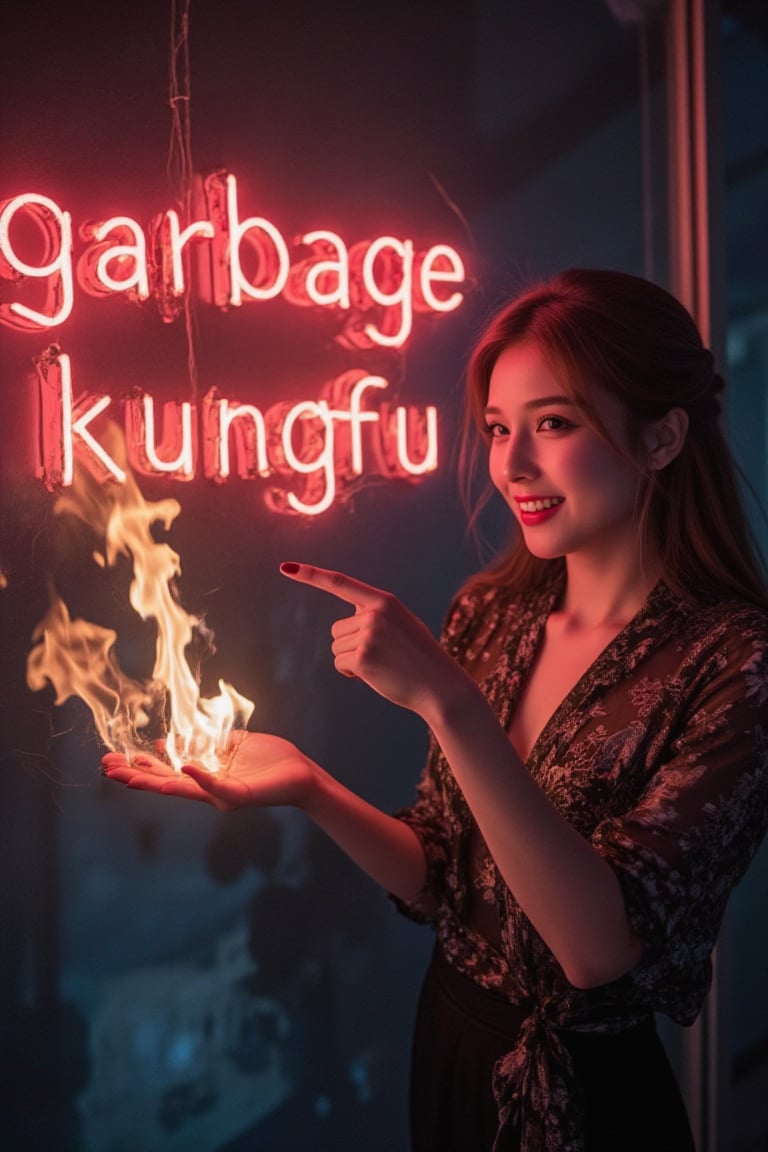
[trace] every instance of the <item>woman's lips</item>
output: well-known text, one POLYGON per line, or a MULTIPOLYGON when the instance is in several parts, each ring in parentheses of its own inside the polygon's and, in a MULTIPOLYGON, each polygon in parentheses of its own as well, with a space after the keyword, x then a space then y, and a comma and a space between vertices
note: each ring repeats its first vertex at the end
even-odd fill
POLYGON ((519 508, 521 521, 524 525, 534 526, 542 523, 554 516, 564 501, 564 497, 554 496, 529 496, 525 497, 514 497, 519 508))

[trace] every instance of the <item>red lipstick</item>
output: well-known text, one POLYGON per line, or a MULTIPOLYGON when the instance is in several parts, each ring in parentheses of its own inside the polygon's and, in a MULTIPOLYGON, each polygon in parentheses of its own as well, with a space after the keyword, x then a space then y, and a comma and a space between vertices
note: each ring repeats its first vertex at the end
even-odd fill
POLYGON ((534 526, 541 524, 550 519, 556 514, 564 501, 563 498, 556 497, 531 495, 524 497, 514 497, 519 509, 520 518, 523 525, 534 526), (534 504, 549 504, 549 507, 531 508, 534 504))

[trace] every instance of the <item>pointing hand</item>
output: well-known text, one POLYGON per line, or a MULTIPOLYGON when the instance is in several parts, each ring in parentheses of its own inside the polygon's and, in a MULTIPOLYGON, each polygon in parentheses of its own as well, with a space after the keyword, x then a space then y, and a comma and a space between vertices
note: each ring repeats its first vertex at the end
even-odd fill
POLYGON ((337 670, 346 676, 359 678, 380 694, 394 703, 418 713, 428 722, 435 709, 468 677, 439 644, 425 625, 391 594, 343 574, 303 564, 283 563, 280 571, 291 579, 329 593, 353 606, 355 612, 338 620, 332 627, 332 650, 337 670))

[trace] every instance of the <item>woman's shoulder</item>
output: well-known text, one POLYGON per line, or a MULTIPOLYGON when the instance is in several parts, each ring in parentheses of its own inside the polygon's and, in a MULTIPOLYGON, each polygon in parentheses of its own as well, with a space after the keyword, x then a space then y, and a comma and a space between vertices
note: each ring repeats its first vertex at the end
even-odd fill
POLYGON ((491 613, 500 613, 502 606, 502 599, 498 594, 498 589, 487 587, 483 588, 471 581, 459 589, 451 599, 443 622, 442 633, 443 641, 450 647, 460 647, 469 640, 472 634, 491 613))
POLYGON ((502 582, 472 578, 460 588, 451 601, 445 618, 444 631, 449 637, 455 637, 480 626, 487 626, 490 622, 504 618, 520 623, 547 611, 560 592, 561 578, 547 580, 532 589, 521 589, 502 582))
POLYGON ((687 668, 689 676, 697 671, 710 677, 716 669, 725 676, 736 677, 758 674, 768 682, 768 611, 749 601, 733 598, 697 603, 670 595, 667 601, 668 613, 663 613, 658 622, 665 630, 671 650, 676 653, 681 672, 687 668))
POLYGON ((743 599, 733 598, 700 602, 687 602, 681 612, 684 617, 685 630, 689 635, 709 638, 714 642, 718 639, 728 638, 736 641, 740 638, 746 641, 768 644, 768 611, 756 604, 743 599))
POLYGON ((472 577, 460 588, 451 601, 449 612, 481 613, 498 608, 506 609, 513 605, 521 609, 536 609, 539 604, 546 602, 558 593, 563 583, 560 574, 541 581, 533 587, 521 587, 499 580, 472 577))

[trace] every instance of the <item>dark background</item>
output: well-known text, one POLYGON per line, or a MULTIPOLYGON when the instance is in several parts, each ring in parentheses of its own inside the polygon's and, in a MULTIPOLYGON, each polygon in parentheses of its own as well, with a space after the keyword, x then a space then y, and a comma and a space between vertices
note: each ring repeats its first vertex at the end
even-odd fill
MULTIPOLYGON (((442 318, 417 317, 406 349, 352 353, 337 346, 330 320, 278 300, 230 312, 196 309, 199 384, 265 407, 278 399, 308 399, 341 370, 360 368, 387 376, 402 402, 438 405, 441 469, 420 483, 369 484, 313 520, 271 513, 260 481, 141 481, 148 498, 175 494, 183 508, 168 537, 182 562, 181 600, 215 631, 217 651, 204 668, 258 701, 251 726, 285 735, 368 799, 391 811, 411 798, 427 742, 422 724, 334 673, 327 640, 335 605, 278 577, 279 560, 293 558, 343 570, 396 593, 436 631, 453 592, 480 561, 464 534, 453 451, 465 354, 487 313, 530 279, 569 265, 605 265, 666 278, 664 72, 661 29, 653 23, 645 35, 647 90, 644 135, 640 31, 602 2, 478 3, 261 3, 191 0, 191 150, 197 173, 225 167, 239 176, 241 212, 268 216, 287 237, 317 227, 335 228, 349 243, 383 233, 454 244, 462 254, 475 286, 459 310, 442 318)), ((29 639, 47 604, 51 578, 75 614, 118 629, 121 659, 140 664, 149 641, 125 603, 125 572, 102 573, 91 564, 88 533, 51 513, 53 498, 34 475, 36 403, 33 361, 54 337, 72 357, 76 392, 143 388, 162 399, 190 398, 185 329, 121 299, 92 300, 77 290, 73 316, 52 334, 0 330, 0 564, 8 583, 0 593, 2 844, 0 930, 2 1147, 38 1152, 276 1152, 404 1149, 410 1016, 431 937, 398 917, 381 894, 294 811, 217 814, 203 806, 125 792, 98 777, 100 749, 79 701, 55 708, 51 691, 32 694, 24 682, 29 639)), ((2 9, 0 59, 2 198, 31 190, 50 196, 79 222, 123 212, 142 222, 173 204, 166 168, 171 128, 168 75, 171 7, 162 1, 56 4, 31 1, 2 9)), ((765 249, 765 117, 757 114, 767 57, 758 5, 733 4, 724 12, 723 28, 730 319, 740 352, 732 424, 742 457, 761 492, 765 481, 764 367, 765 249)), ((758 937, 747 893, 734 948, 747 977, 734 1002, 734 1047, 751 1076, 765 1043, 767 941, 758 937)), ((502 530, 493 516, 485 525, 494 540, 502 530)))

